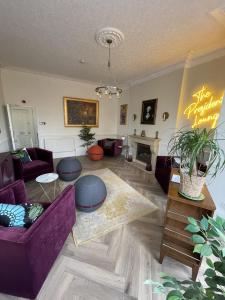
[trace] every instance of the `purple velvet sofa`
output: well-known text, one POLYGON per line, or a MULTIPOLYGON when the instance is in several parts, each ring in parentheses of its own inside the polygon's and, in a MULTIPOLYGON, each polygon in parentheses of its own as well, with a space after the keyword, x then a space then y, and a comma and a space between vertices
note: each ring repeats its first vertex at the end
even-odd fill
POLYGON ((113 156, 117 156, 121 154, 122 150, 123 142, 121 139, 115 139, 105 138, 107 139, 98 140, 98 145, 103 148, 104 154, 105 155, 113 156))
POLYGON ((15 177, 16 180, 21 179, 25 181, 33 180, 34 179, 38 176, 42 174, 49 173, 53 172, 54 169, 53 164, 53 157, 52 152, 44 149, 38 148, 27 148, 27 150, 32 160, 31 162, 26 163, 22 163, 20 159, 14 155, 13 156, 13 161, 15 177))
MULTIPOLYGON (((46 203, 44 212, 29 229, 21 228, 0 227, 0 264, 1 268, 0 277, 0 293, 4 293, 24 298, 34 299, 37 295, 62 247, 72 228, 75 222, 75 199, 74 186, 69 185, 64 191, 60 193, 52 204, 46 203)), ((17 204, 21 203, 28 202, 23 180, 19 180, 0 190, 0 200, 2 201, 8 197, 8 202, 17 204)))

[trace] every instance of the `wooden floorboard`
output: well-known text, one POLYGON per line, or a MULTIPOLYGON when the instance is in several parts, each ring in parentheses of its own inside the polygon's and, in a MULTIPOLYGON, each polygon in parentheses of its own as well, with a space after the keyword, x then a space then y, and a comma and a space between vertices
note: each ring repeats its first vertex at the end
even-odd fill
MULTIPOLYGON (((181 279, 188 279, 191 275, 191 269, 167 257, 161 266, 158 261, 162 233, 162 227, 166 201, 166 197, 157 183, 153 174, 145 172, 126 162, 121 158, 105 158, 101 161, 95 162, 91 161, 86 157, 79 157, 83 167, 83 172, 91 170, 95 170, 103 168, 108 168, 114 172, 133 187, 146 197, 151 199, 159 209, 148 216, 142 217, 127 225, 122 226, 118 229, 105 235, 97 240, 78 247, 75 247, 71 234, 68 238, 61 252, 53 266, 37 298, 39 300, 135 300, 160 300, 165 299, 165 295, 160 295, 154 294, 151 286, 144 285, 145 279, 159 280, 159 272, 165 272, 171 274, 181 279)), ((27 187, 29 198, 33 201, 46 201, 40 188, 36 182, 28 182, 27 187)), ((0 294, 0 300, 17 300, 22 298, 13 297, 0 294)), ((51 194, 51 186, 49 186, 49 191, 51 194)))

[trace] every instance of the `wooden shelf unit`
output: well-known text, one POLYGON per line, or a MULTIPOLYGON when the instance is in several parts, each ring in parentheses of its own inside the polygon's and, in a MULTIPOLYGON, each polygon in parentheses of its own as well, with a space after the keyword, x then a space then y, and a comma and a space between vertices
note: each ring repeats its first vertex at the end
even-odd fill
MULTIPOLYGON (((165 255, 171 257, 192 268, 192 279, 196 280, 199 268, 201 264, 201 259, 199 255, 195 253, 193 253, 194 245, 191 239, 191 234, 183 229, 188 225, 188 216, 194 217, 196 219, 200 220, 204 216, 213 216, 214 212, 216 208, 214 203, 206 186, 204 186, 203 191, 205 198, 203 201, 194 201, 187 199, 183 197, 178 193, 179 189, 179 184, 170 181, 168 195, 167 206, 166 210, 163 235, 160 252, 160 257, 159 262, 162 263, 165 255)), ((178 174, 177 169, 173 169, 171 173, 171 178, 173 174, 178 174)))

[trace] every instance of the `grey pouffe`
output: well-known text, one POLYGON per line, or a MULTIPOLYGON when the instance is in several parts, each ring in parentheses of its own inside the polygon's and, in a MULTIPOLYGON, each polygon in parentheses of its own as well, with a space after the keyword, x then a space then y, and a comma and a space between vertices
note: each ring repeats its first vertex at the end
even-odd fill
POLYGON ((57 164, 57 168, 56 169, 60 179, 64 181, 71 181, 75 179, 80 175, 82 170, 82 166, 79 160, 74 157, 67 157, 69 158, 64 158, 60 160, 61 161, 57 164))
POLYGON ((78 179, 75 184, 75 200, 77 209, 87 212, 91 212, 95 210, 101 206, 105 200, 107 195, 107 192, 105 184, 102 180, 102 179, 97 176, 93 175, 87 175, 78 179))

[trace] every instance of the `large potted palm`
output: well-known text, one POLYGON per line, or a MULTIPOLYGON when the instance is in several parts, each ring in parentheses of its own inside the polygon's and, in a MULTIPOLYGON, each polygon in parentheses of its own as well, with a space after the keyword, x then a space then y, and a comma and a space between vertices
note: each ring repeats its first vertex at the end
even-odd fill
POLYGON ((180 167, 180 193, 186 197, 195 200, 202 200, 204 197, 201 193, 207 175, 214 177, 216 176, 218 172, 223 170, 225 166, 225 154, 218 144, 217 133, 216 129, 203 129, 197 128, 195 129, 178 131, 171 139, 169 143, 169 153, 175 156, 179 156, 181 160, 180 167))

